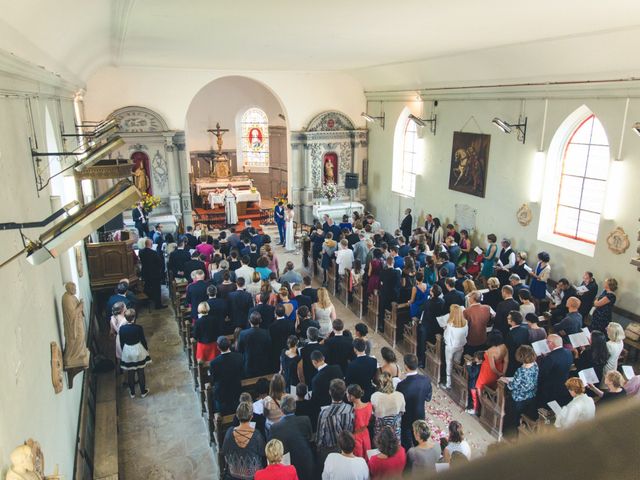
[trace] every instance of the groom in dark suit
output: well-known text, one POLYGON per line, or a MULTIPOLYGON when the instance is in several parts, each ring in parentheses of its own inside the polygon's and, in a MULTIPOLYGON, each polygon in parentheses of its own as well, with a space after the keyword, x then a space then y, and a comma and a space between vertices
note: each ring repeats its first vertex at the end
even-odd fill
POLYGON ((275 206, 274 211, 274 219, 277 225, 280 239, 280 245, 285 245, 285 213, 282 201, 279 201, 277 205, 275 206))
POLYGON ((134 222, 135 226, 138 231, 140 238, 145 237, 149 237, 149 231, 148 214, 144 208, 142 202, 137 202, 136 207, 132 211, 132 218, 134 222))
POLYGON ((407 208, 405 211, 405 216, 402 220, 400 227, 400 231, 401 230, 406 242, 408 242, 410 237, 411 237, 413 220, 411 213, 411 209, 407 208))
POLYGON ((404 357, 404 361, 406 369, 406 378, 399 383, 396 389, 404 395, 406 406, 401 422, 401 444, 407 450, 413 446, 413 436, 412 425, 415 420, 425 420, 425 403, 430 401, 432 396, 432 389, 430 377, 418 373, 418 359, 416 355, 407 353, 404 357))

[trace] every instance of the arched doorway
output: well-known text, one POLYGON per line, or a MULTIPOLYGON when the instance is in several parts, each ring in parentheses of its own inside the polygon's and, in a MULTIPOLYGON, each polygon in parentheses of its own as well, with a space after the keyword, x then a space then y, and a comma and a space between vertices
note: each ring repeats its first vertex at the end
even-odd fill
POLYGON ((195 221, 219 227, 223 211, 216 194, 231 178, 234 187, 241 191, 251 190, 254 194, 247 195, 247 201, 238 200, 240 222, 258 212, 258 204, 264 220, 265 212, 272 210, 275 199, 290 195, 289 143, 285 109, 280 101, 270 89, 261 83, 247 77, 230 76, 217 79, 204 86, 194 97, 190 103, 185 121, 186 156, 189 166, 195 221), (259 193, 259 204, 255 199, 259 193), (229 176, 224 175, 229 170, 229 176))

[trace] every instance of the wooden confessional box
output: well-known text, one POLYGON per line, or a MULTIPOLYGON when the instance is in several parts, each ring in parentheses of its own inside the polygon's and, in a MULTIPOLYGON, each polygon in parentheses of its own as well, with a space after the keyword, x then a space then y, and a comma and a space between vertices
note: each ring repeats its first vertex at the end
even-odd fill
POLYGON ((120 280, 125 278, 129 279, 130 285, 134 285, 138 279, 136 268, 136 255, 133 249, 133 240, 129 241, 117 241, 86 244, 87 255, 90 278, 90 283, 92 290, 100 290, 112 288, 116 286, 120 280))

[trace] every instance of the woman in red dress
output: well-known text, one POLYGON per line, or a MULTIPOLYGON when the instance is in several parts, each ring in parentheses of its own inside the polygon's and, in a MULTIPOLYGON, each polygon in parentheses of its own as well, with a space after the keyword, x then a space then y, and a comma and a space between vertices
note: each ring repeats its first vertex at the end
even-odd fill
POLYGON ((362 386, 355 384, 351 384, 347 390, 347 397, 349 402, 353 404, 354 410, 354 431, 355 445, 353 453, 356 457, 361 457, 367 460, 367 450, 371 450, 371 442, 368 427, 372 414, 372 405, 368 402, 364 403, 361 399, 364 393, 362 386))
POLYGON ((476 383, 476 388, 471 390, 473 402, 473 409, 467 412, 475 415, 479 411, 480 405, 479 399, 481 394, 481 390, 486 386, 495 389, 498 378, 504 376, 508 366, 508 350, 506 346, 501 331, 494 330, 488 336, 487 343, 490 348, 485 352, 484 357, 476 383))

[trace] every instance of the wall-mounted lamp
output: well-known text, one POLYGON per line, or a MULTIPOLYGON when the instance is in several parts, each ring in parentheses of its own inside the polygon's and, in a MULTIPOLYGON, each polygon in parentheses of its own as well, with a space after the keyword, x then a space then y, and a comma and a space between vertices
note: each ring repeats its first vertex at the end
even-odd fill
POLYGON ((509 134, 516 128, 518 141, 524 144, 526 139, 527 121, 527 117, 520 117, 519 123, 515 124, 511 124, 497 117, 495 117, 491 122, 503 132, 509 134))
POLYGON ((436 134, 437 118, 437 114, 432 114, 432 117, 428 119, 419 118, 412 114, 407 117, 420 127, 425 127, 429 123, 430 132, 434 135, 436 134))
POLYGON ((383 111, 381 116, 372 116, 365 112, 362 112, 361 115, 366 121, 370 123, 374 123, 378 120, 380 124, 383 129, 384 129, 385 121, 385 114, 383 111))
POLYGON ((117 130, 119 130, 120 126, 115 119, 110 119, 98 123, 94 125, 82 124, 76 127, 83 128, 91 128, 94 130, 83 131, 83 133, 66 134, 62 134, 62 137, 87 137, 91 138, 95 140, 99 137, 102 137, 108 134, 113 133, 117 130))
POLYGON ((126 143, 120 136, 115 135, 103 142, 90 145, 85 151, 59 152, 38 152, 32 149, 32 159, 35 163, 34 173, 38 192, 43 190, 49 183, 52 178, 72 168, 79 172, 83 171, 86 168, 91 167, 110 153, 126 143), (40 167, 41 157, 48 157, 50 156, 75 156, 76 160, 73 164, 53 175, 47 178, 43 178, 40 167))
POLYGON ((640 136, 640 122, 635 122, 632 128, 635 133, 640 136))

